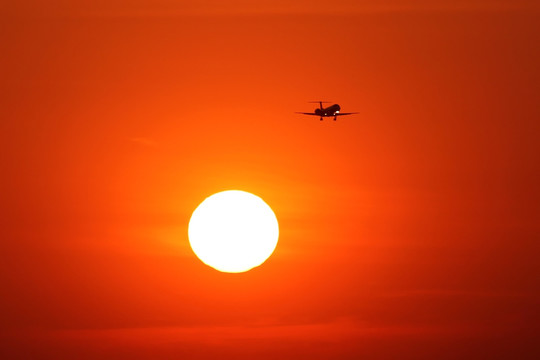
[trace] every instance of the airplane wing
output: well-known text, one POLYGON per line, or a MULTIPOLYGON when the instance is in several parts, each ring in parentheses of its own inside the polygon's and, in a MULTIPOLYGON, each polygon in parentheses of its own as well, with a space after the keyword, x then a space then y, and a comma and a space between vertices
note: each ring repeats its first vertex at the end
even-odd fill
POLYGON ((338 113, 333 116, 351 115, 354 114, 358 114, 358 112, 351 112, 347 113, 338 113))
POLYGON ((297 112, 295 113, 301 114, 308 115, 321 116, 315 113, 298 112, 297 112))

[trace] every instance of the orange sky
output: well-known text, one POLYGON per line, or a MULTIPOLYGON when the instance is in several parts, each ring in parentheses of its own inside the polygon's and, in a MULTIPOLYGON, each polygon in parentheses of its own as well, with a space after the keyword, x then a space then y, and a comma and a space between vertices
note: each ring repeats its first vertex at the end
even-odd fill
POLYGON ((540 43, 539 7, 532 1, 338 1, 194 1, 34 1, 3 4, 0 38, 1 67, 0 126, 1 205, 0 280, 0 356, 6 359, 217 359, 444 359, 471 358, 532 359, 538 357, 540 201, 539 125, 540 43), (244 274, 224 274, 207 267, 195 257, 188 244, 187 225, 192 211, 206 196, 227 189, 242 189, 262 197, 274 210, 280 224, 280 240, 274 255, 262 266, 244 274), (317 99, 330 100, 359 115, 323 121, 293 113, 312 110, 317 99))

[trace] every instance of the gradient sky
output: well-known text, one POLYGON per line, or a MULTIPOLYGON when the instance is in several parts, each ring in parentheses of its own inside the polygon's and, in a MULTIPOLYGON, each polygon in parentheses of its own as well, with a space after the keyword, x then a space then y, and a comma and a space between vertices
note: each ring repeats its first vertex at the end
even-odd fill
POLYGON ((0 208, 0 356, 4 359, 336 359, 535 359, 539 357, 540 254, 540 7, 533 1, 256 1, 38 0, 2 3, 0 29, 0 165, 2 170, 0 208), (247 190, 261 197, 274 209, 281 227, 278 249, 264 265, 244 274, 222 274, 200 263, 189 247, 186 230, 191 213, 205 197, 226 189, 247 190), (359 111, 359 115, 324 121, 293 112, 314 110, 309 100, 337 101, 344 111, 359 111))

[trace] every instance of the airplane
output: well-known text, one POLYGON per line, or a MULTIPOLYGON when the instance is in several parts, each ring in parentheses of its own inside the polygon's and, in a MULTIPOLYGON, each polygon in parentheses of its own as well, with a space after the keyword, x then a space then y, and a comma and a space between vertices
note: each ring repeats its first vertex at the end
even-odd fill
POLYGON ((334 104, 328 107, 323 108, 323 103, 330 103, 326 101, 313 101, 309 103, 319 103, 321 108, 316 108, 313 113, 299 112, 295 112, 297 113, 307 115, 319 116, 321 122, 323 119, 323 117, 334 117, 333 121, 336 121, 337 116, 341 116, 348 115, 357 114, 357 112, 342 113, 340 112, 341 108, 339 104, 334 104))

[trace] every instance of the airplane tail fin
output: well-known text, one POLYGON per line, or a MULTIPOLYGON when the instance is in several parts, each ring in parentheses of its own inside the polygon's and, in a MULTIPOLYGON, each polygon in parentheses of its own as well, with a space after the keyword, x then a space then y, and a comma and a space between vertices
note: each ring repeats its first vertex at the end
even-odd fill
POLYGON ((308 103, 318 103, 320 105, 320 109, 323 110, 323 105, 321 104, 326 103, 330 103, 330 101, 322 101, 318 100, 320 101, 311 101, 308 103))

